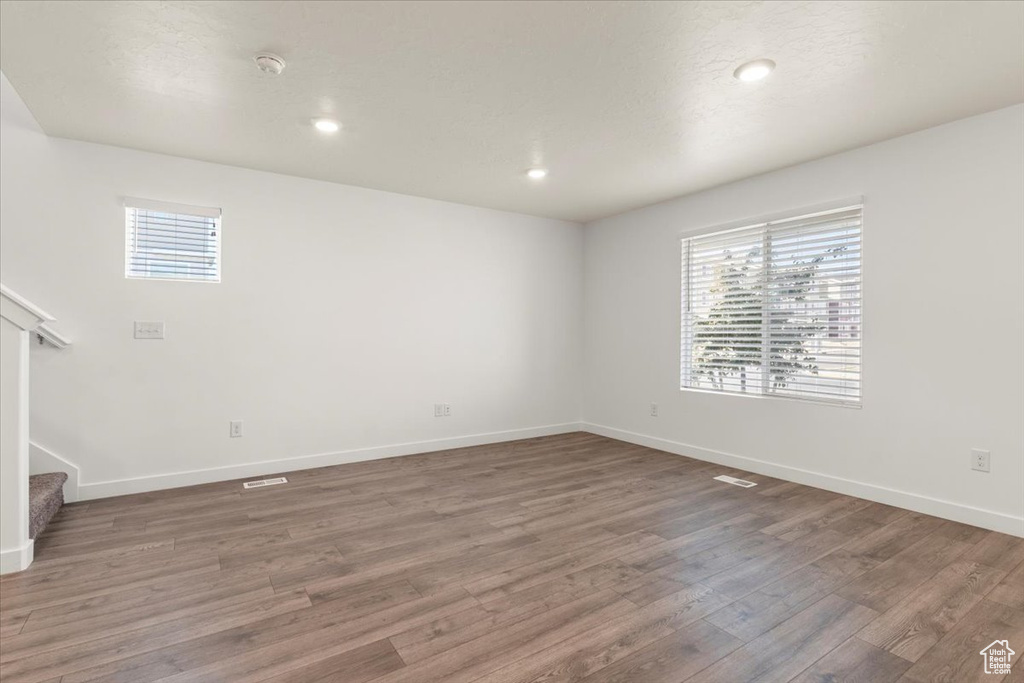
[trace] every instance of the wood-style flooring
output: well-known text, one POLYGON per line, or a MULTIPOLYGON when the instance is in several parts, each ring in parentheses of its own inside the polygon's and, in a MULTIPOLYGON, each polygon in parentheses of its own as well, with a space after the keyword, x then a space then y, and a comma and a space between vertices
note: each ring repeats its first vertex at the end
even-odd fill
MULTIPOLYGON (((582 433, 289 473, 287 485, 246 491, 235 481, 67 505, 36 543, 36 562, 29 570, 0 579, 0 678, 4 683, 173 682, 511 683, 866 682, 996 682, 1003 677, 984 674, 980 650, 995 639, 1007 639, 1019 658, 1024 651, 1024 540, 916 513, 582 433), (749 490, 712 480, 718 474, 733 474, 759 483, 749 490)), ((1005 680, 1024 681, 1024 659, 1005 680)))

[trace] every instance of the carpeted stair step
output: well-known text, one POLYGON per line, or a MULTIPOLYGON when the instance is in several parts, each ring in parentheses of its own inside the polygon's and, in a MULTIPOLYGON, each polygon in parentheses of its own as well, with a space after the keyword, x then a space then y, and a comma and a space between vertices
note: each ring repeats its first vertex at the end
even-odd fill
POLYGON ((29 522, 30 536, 33 540, 41 533, 51 519, 60 509, 64 501, 63 486, 68 474, 61 472, 33 475, 29 479, 29 491, 30 513, 29 522))

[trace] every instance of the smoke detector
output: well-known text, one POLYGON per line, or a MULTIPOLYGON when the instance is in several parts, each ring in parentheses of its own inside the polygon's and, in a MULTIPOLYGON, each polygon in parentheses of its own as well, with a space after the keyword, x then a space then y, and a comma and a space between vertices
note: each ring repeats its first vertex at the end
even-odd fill
POLYGON ((286 65, 284 59, 272 53, 257 53, 254 57, 255 62, 260 71, 273 75, 278 75, 282 73, 286 65))

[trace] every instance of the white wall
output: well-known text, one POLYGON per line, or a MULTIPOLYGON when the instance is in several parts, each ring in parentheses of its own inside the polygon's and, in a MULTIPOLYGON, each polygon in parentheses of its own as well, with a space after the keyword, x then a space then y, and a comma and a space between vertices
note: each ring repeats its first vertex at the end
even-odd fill
POLYGON ((4 81, 0 266, 4 283, 49 310, 75 345, 65 351, 41 350, 32 353, 32 439, 81 467, 83 498, 346 460, 576 428, 580 412, 582 308, 582 229, 581 225, 47 137, 35 129, 4 81), (219 284, 127 280, 124 276, 124 195, 223 208, 223 281, 219 284), (133 341, 133 320, 166 321, 165 341, 133 341), (244 419, 245 436, 228 438, 228 422, 244 419), (435 402, 451 403, 453 417, 433 418, 435 402), (224 471, 178 477, 160 475, 228 467, 224 471), (317 458, 300 457, 379 447, 383 449, 317 458), (463 436, 474 438, 429 444, 421 442, 463 436), (249 464, 298 457, 269 467, 249 464))
POLYGON ((585 247, 585 365, 584 419, 603 433, 960 519, 1024 535, 1024 157, 1024 106, 1016 106, 588 224, 585 247), (865 196, 863 406, 860 410, 788 401, 679 391, 680 236, 730 222, 857 196, 865 196), (973 446, 992 450, 992 472, 971 472, 968 453, 973 446), (660 418, 649 417, 649 403, 660 403, 660 418))
POLYGON ((583 229, 573 224, 45 137, 5 87, 0 162, 0 268, 4 282, 52 312, 75 345, 62 352, 32 346, 32 439, 82 467, 82 498, 573 428, 581 413, 594 431, 1024 535, 1024 270, 1020 267, 1024 243, 1024 107, 1017 106, 596 222, 583 229), (858 195, 865 196, 864 409, 679 392, 679 237, 687 232, 858 195), (123 278, 123 215, 119 200, 127 195, 224 208, 224 281, 219 285, 133 281, 123 278), (165 320, 166 341, 133 341, 132 320, 165 320), (992 474, 973 473, 967 465, 971 446, 992 449, 992 474), (245 437, 228 439, 230 419, 245 419, 245 437), (453 418, 433 418, 434 402, 452 403, 453 418), (649 403, 660 403, 661 417, 649 417, 649 403))

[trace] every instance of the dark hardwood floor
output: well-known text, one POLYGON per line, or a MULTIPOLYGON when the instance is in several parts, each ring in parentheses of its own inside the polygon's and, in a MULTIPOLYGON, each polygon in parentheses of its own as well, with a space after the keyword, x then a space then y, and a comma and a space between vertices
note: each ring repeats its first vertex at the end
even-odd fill
MULTIPOLYGON (((290 473, 288 485, 247 491, 229 482, 67 505, 36 544, 36 562, 29 570, 0 579, 0 678, 4 683, 114 681, 130 683, 215 681, 443 683, 643 683, 780 681, 955 682, 1002 680, 984 673, 979 651, 992 640, 1007 639, 1019 658, 1024 651, 1024 540, 907 511, 582 433, 290 473), (724 472, 757 482, 748 490, 711 480, 724 472)), ((1024 681, 1024 659, 1006 680, 1024 681)))

